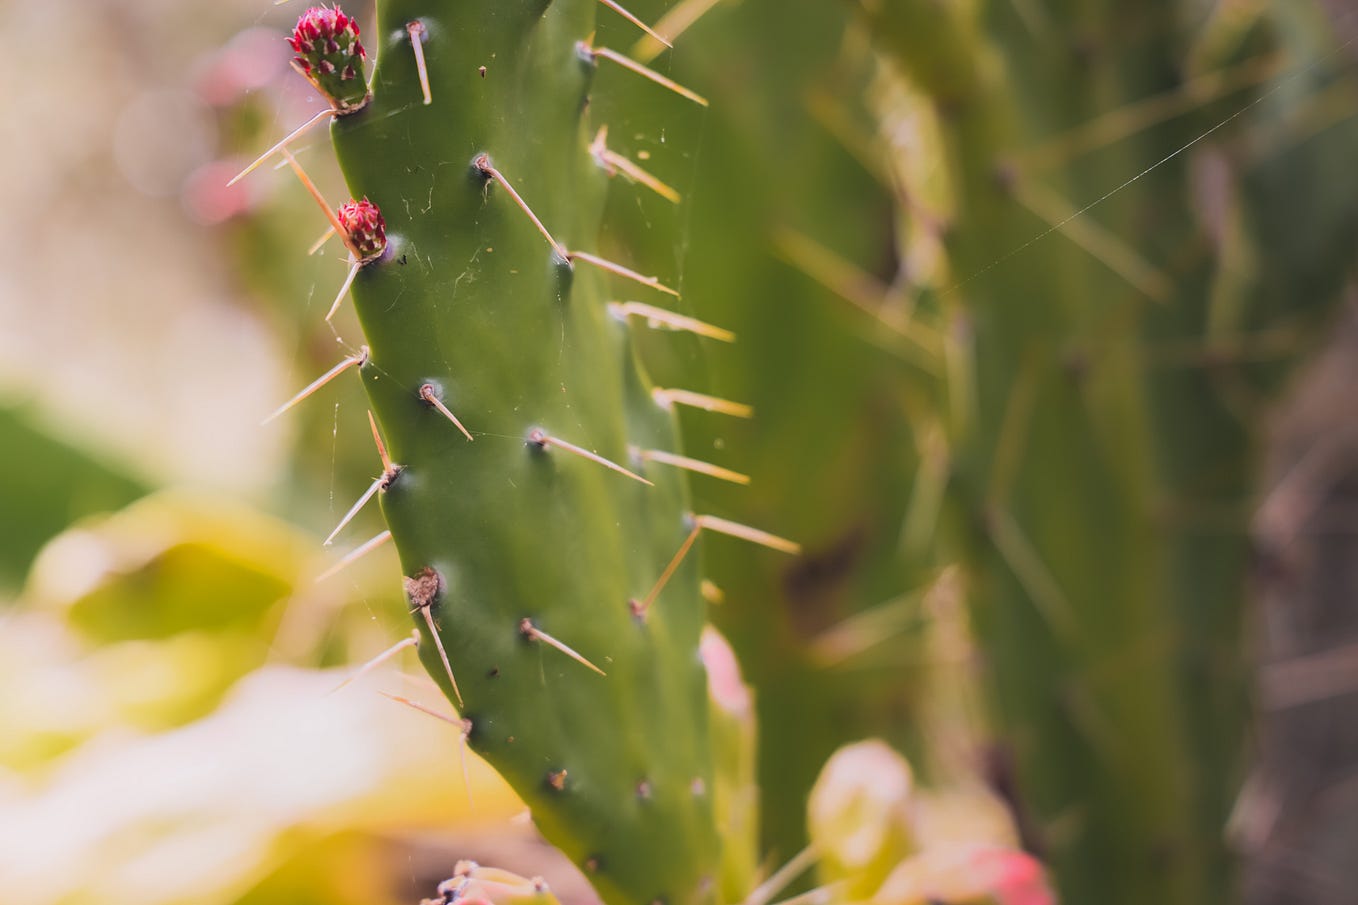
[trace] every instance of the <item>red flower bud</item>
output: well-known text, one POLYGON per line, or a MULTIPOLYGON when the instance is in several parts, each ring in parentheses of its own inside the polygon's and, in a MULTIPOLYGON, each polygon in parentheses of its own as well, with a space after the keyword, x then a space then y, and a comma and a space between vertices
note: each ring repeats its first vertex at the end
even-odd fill
POLYGON ((349 113, 361 108, 367 101, 368 94, 363 62, 368 54, 358 39, 359 27, 356 21, 337 8, 319 6, 308 9, 300 18, 288 43, 297 55, 294 61, 298 68, 329 101, 338 113, 349 113))
POLYGON ((385 251, 387 244, 385 222, 378 207, 366 198, 358 201, 351 200, 340 206, 337 212, 338 220, 348 234, 352 249, 358 253, 360 262, 366 262, 376 259, 385 251))

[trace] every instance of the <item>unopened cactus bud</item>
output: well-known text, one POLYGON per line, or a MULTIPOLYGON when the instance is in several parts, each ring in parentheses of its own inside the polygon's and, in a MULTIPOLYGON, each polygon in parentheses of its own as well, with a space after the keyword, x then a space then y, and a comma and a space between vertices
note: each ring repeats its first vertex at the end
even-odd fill
POLYGON ((348 238, 347 243, 360 263, 364 263, 375 260, 385 252, 387 245, 385 221, 378 207, 365 197, 361 200, 352 200, 341 205, 337 212, 337 217, 348 238))
POLYGON ((808 810, 809 832, 821 858, 821 873, 824 880, 845 880, 849 891, 860 898, 871 894, 900 860, 914 853, 915 843, 911 829, 910 808, 914 792, 913 774, 906 760, 881 740, 869 740, 843 747, 828 760, 812 790, 808 810))
POLYGON ((360 40, 358 22, 338 8, 312 7, 301 16, 288 43, 296 54, 293 62, 298 69, 329 101, 338 114, 351 113, 363 107, 369 98, 364 64, 367 54, 360 40))

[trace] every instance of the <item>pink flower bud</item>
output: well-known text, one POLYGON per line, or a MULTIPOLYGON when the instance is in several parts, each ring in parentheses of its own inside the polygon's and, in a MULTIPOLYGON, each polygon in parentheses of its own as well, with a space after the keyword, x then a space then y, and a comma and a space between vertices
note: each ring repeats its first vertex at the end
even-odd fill
POLYGON ((385 222, 378 207, 366 198, 358 201, 349 201, 340 206, 337 212, 338 220, 348 234, 353 249, 358 253, 360 262, 372 261, 381 256, 387 245, 385 222))
POLYGON ((364 66, 366 51, 359 40, 359 27, 356 21, 337 8, 320 6, 308 9, 299 19, 292 35, 287 42, 297 55, 294 60, 297 67, 330 102, 339 113, 350 113, 359 109, 367 102, 368 94, 364 66))

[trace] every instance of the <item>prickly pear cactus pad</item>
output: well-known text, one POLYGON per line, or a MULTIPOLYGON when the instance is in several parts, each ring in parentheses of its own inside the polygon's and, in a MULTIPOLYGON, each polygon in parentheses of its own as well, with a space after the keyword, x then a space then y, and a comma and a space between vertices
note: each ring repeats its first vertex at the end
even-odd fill
MULTIPOLYGON (((697 648, 705 619, 695 552, 677 557, 698 534, 682 474, 646 452, 680 453, 668 394, 655 394, 635 360, 627 321, 610 314, 610 300, 635 297, 663 305, 667 287, 613 270, 593 256, 609 176, 588 149, 600 125, 588 117, 596 0, 393 0, 377 4, 371 101, 360 111, 334 120, 331 134, 352 195, 369 200, 385 221, 385 250, 359 268, 351 291, 369 353, 360 369, 391 461, 379 484, 381 504, 403 565, 423 662, 468 723, 468 744, 501 771, 529 805, 539 829, 586 871, 605 900, 615 903, 695 903, 713 900, 718 846, 712 807, 706 684, 697 648)), ((449 769, 456 769, 456 743, 449 741, 449 769)))

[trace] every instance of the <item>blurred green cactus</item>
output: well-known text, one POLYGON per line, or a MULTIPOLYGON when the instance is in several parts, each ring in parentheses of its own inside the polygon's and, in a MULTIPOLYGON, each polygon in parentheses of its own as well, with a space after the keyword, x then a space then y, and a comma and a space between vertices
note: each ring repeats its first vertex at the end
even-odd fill
MULTIPOLYGON (((736 422, 693 411, 682 416, 686 446, 701 458, 711 454, 751 478, 748 487, 697 478, 693 491, 702 506, 750 523, 774 525, 806 547, 798 560, 755 554, 733 543, 711 543, 706 551, 707 574, 725 593, 711 617, 729 637, 758 696, 762 840, 769 859, 788 859, 805 844, 804 799, 825 759, 841 744, 868 734, 880 734, 905 750, 920 751, 919 711, 928 665, 920 629, 927 621, 922 600, 939 573, 934 562, 902 542, 902 524, 930 513, 911 498, 915 468, 928 457, 929 437, 912 429, 911 412, 924 397, 903 375, 925 376, 942 364, 930 330, 883 324, 834 294, 847 283, 854 302, 878 303, 895 264, 889 231, 894 205, 875 174, 865 170, 836 128, 871 132, 876 125, 866 101, 877 64, 847 5, 831 2, 799 4, 794 15, 776 0, 716 4, 682 34, 672 55, 644 39, 639 45, 678 78, 715 98, 699 123, 681 119, 683 110, 645 118, 625 135, 685 192, 681 217, 666 217, 663 205, 615 204, 610 213, 615 241, 650 258, 683 255, 685 303, 697 317, 732 329, 737 342, 697 350, 647 347, 647 360, 660 380, 706 380, 705 386, 753 405, 754 419, 736 422), (861 270, 841 265, 847 257, 861 261, 861 270)), ((698 5, 646 0, 631 5, 639 15, 663 22, 698 5)), ((640 107, 639 88, 611 84, 608 93, 640 107)))
MULTIPOLYGON (((950 507, 938 555, 962 561, 1005 761, 1012 759, 1017 803, 1032 820, 1029 843, 1050 856, 1067 902, 1195 902, 1229 900, 1234 886, 1224 828, 1243 775, 1248 674, 1242 645, 1252 479, 1269 395, 1338 302, 1357 221, 1358 180, 1345 161, 1356 135, 1352 120, 1298 146, 1278 146, 1296 95, 1352 83, 1336 76, 1328 24, 1315 4, 1260 4, 1241 17, 1202 20, 1186 3, 1165 1, 1132 5, 1091 3, 1060 16, 1013 4, 861 3, 861 13, 904 84, 882 104, 885 116, 936 119, 942 179, 953 202, 937 229, 948 270, 918 296, 947 338, 956 365, 939 391, 935 417, 948 439, 950 507), (1262 80, 1275 79, 1249 107, 1198 100, 1262 80), (1277 233, 1280 224, 1322 222, 1316 242, 1290 242, 1277 233), (1262 355, 1253 350, 1282 334, 1290 338, 1262 355), (1291 198, 1271 193, 1285 171, 1291 198)), ((907 196, 927 186, 902 151, 896 163, 907 196)), ((915 211, 902 210, 902 220, 927 227, 915 211)))

